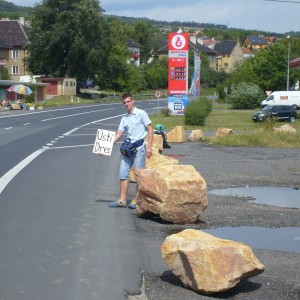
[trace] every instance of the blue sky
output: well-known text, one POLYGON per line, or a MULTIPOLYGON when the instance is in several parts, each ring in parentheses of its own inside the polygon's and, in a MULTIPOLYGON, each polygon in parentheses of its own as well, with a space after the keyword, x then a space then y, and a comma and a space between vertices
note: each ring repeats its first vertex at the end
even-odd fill
MULTIPOLYGON (((211 23, 225 25, 232 27, 244 29, 254 29, 280 33, 291 31, 300 31, 300 20, 299 16, 300 6, 300 0, 296 0, 290 2, 276 2, 260 0, 183 0, 151 0, 101 0, 100 4, 107 14, 132 17, 145 17, 156 20, 165 21, 193 21, 201 23, 211 23)), ((36 3, 42 3, 38 0, 11 0, 15 5, 32 6, 36 3)))

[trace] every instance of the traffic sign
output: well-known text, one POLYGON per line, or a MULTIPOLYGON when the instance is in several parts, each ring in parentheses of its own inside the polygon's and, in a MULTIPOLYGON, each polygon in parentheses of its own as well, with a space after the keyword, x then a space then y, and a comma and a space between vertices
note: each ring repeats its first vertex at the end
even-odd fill
POLYGON ((160 90, 157 90, 155 93, 155 97, 158 98, 162 97, 160 96, 162 95, 160 90))

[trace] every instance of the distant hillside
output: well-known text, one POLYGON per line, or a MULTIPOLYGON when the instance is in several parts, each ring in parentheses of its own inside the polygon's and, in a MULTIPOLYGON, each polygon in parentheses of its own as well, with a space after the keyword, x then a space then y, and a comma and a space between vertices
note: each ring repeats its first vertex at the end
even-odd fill
POLYGON ((0 12, 2 12, 17 13, 28 14, 30 8, 28 7, 22 6, 18 6, 11 2, 6 1, 4 0, 0 0, 0 12))
POLYGON ((145 22, 151 23, 159 27, 166 27, 175 26, 179 27, 200 28, 210 28, 223 29, 223 30, 227 29, 227 25, 218 25, 210 23, 201 23, 186 21, 187 22, 173 21, 162 21, 154 20, 147 18, 139 18, 122 16, 106 15, 103 16, 107 18, 110 17, 116 18, 123 22, 129 23, 133 23, 137 21, 137 20, 141 20, 145 22))

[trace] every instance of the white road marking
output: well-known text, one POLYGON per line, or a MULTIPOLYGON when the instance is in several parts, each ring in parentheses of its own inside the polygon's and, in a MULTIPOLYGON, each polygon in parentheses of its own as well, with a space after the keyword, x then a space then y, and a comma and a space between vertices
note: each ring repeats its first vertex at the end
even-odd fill
MULTIPOLYGON (((36 151, 17 164, 16 166, 11 169, 5 174, 0 178, 0 195, 2 192, 10 182, 12 180, 13 180, 16 175, 37 157, 41 154, 47 150, 53 149, 51 148, 47 146, 43 146, 42 148, 36 151)), ((125 114, 122 114, 118 115, 91 122, 80 126, 81 127, 83 127, 88 125, 93 124, 110 119, 117 118, 122 116, 125 114)), ((77 127, 58 137, 60 138, 64 138, 64 137, 69 135, 79 129, 79 127, 77 127)), ((83 146, 91 146, 92 144, 88 145, 80 145, 83 146)), ((72 146, 75 147, 77 146, 72 146)))
POLYGON ((23 126, 26 126, 32 124, 30 123, 27 123, 23 124, 23 126))
POLYGON ((9 130, 14 128, 12 127, 6 127, 8 128, 4 128, 4 130, 9 130))
POLYGON ((81 115, 93 113, 100 111, 111 110, 114 108, 107 108, 109 109, 105 109, 95 110, 90 112, 86 112, 74 114, 68 115, 57 117, 50 118, 41 120, 43 122, 47 121, 60 119, 65 118, 81 115))
POLYGON ((93 144, 86 144, 82 145, 78 145, 64 146, 56 147, 52 147, 48 150, 63 149, 70 148, 85 147, 89 147, 95 145, 93 144))
POLYGON ((48 149, 43 148, 36 151, 27 157, 9 171, 4 175, 0 178, 0 195, 2 192, 11 180, 24 168, 32 161, 42 153, 48 149))
POLYGON ((62 111, 78 109, 97 106, 117 105, 120 105, 120 103, 106 103, 108 104, 103 103, 101 104, 96 104, 80 106, 57 109, 50 110, 38 111, 30 112, 26 112, 26 114, 22 114, 8 115, 0 116, 0 119, 3 118, 20 117, 35 114, 45 113, 50 112, 62 111))

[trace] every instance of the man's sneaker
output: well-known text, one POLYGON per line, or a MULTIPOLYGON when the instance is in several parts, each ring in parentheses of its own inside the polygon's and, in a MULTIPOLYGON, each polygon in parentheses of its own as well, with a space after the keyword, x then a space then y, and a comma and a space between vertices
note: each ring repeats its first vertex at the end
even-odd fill
POLYGON ((126 201, 120 200, 118 200, 109 204, 109 207, 114 207, 112 208, 119 207, 125 207, 127 206, 126 201))
POLYGON ((130 204, 129 203, 128 208, 135 209, 136 209, 136 200, 132 200, 130 204))

